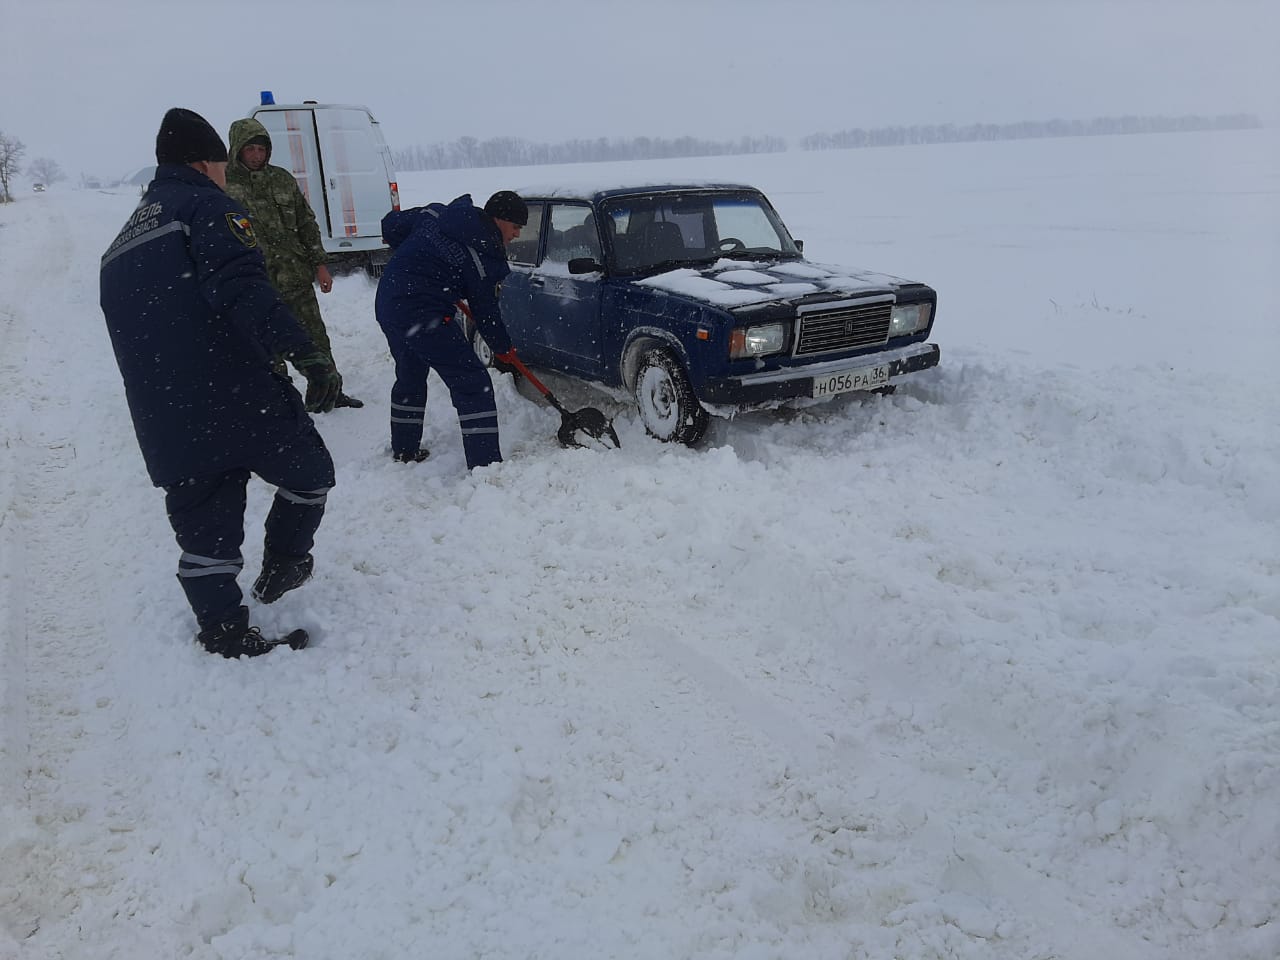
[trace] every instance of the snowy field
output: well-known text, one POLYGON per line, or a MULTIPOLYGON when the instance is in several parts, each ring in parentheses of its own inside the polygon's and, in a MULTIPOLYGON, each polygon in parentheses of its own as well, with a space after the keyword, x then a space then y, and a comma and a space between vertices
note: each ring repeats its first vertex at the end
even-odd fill
MULTIPOLYGON (((391 363, 372 315, 372 282, 342 277, 322 304, 348 390, 369 404, 318 418, 339 467, 310 585, 254 615, 266 628, 309 627, 314 647, 236 663, 202 654, 175 575, 177 549, 136 447, 97 300, 97 261, 138 197, 60 188, 0 208, 0 950, 2 960, 399 960, 403 958, 843 960, 1273 960, 1280 955, 1280 221, 1280 134, 1252 132, 976 144, 401 176, 405 205, 554 181, 726 179, 762 186, 813 260, 874 268, 936 285, 942 364, 889 397, 720 421, 696 451, 649 441, 633 412, 615 403, 621 451, 560 450, 553 440, 559 417, 498 382, 505 463, 467 475, 448 394, 433 381, 425 464, 393 465, 386 452, 391 363)), ((270 489, 252 484, 244 585, 256 574, 270 489)))

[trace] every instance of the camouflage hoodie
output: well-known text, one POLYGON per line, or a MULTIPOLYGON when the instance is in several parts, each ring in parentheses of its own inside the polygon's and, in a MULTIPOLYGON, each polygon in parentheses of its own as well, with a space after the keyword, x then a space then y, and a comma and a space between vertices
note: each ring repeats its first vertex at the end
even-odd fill
POLYGON ((243 207, 250 217, 266 258, 268 271, 275 286, 282 290, 312 285, 316 267, 326 259, 316 218, 294 177, 288 170, 271 164, 271 141, 267 130, 257 119, 236 120, 229 129, 230 159, 226 172, 226 192, 243 207), (239 154, 250 139, 261 136, 268 140, 267 164, 259 171, 251 171, 240 162, 239 154))

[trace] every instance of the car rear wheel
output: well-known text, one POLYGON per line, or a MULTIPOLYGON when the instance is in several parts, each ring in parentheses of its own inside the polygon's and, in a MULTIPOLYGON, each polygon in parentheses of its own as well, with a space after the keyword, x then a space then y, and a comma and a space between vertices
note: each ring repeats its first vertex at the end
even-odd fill
POLYGON ((710 416, 696 398, 688 376, 679 361, 665 348, 652 348, 644 354, 637 369, 633 389, 633 395, 642 421, 648 433, 661 441, 693 444, 705 434, 710 416))
POLYGON ((493 351, 480 333, 478 327, 471 325, 470 338, 471 347, 484 367, 488 368, 493 366, 493 351))

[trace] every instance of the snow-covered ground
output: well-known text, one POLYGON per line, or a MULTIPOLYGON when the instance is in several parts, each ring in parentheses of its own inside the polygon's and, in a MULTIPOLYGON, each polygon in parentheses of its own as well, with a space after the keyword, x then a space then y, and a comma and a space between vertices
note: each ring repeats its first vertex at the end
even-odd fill
MULTIPOLYGON (((391 364, 372 316, 372 283, 347 276, 322 303, 349 390, 369 404, 318 419, 339 467, 310 585, 254 615, 267 628, 310 627, 313 648, 234 663, 200 653, 174 572, 178 550, 137 451, 97 301, 97 261, 137 196, 56 188, 0 210, 0 957, 387 960, 406 958, 728 958, 794 960, 1273 960, 1280 955, 1280 218, 1280 135, 1255 132, 939 146, 583 167, 404 174, 407 204, 554 180, 740 179, 764 187, 811 257, 927 280, 938 288, 941 365, 890 397, 717 422, 704 449, 661 446, 618 404, 619 452, 558 449, 557 416, 498 383, 505 463, 467 475, 447 394, 432 386, 425 464, 393 465, 386 454, 391 364)), ((256 571, 269 489, 251 485, 246 582, 256 571)))

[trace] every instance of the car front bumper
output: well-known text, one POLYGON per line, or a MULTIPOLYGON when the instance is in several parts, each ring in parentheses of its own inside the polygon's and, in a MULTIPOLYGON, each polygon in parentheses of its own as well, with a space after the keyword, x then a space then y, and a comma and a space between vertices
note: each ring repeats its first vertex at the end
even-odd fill
POLYGON ((821 379, 847 371, 857 370, 874 365, 888 365, 890 383, 904 375, 921 371, 937 365, 941 356, 938 344, 920 343, 899 349, 786 368, 708 380, 698 393, 701 401, 712 404, 747 405, 811 396, 815 379, 821 379))

